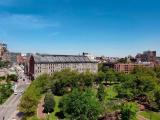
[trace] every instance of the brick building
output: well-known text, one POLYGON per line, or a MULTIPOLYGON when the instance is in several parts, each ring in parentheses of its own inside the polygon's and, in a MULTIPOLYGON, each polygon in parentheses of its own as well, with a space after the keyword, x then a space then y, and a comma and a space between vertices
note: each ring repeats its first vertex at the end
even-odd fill
POLYGON ((154 68, 154 64, 150 62, 143 62, 141 63, 118 63, 114 65, 114 70, 118 72, 130 73, 134 68, 139 66, 152 68, 153 66, 154 68))

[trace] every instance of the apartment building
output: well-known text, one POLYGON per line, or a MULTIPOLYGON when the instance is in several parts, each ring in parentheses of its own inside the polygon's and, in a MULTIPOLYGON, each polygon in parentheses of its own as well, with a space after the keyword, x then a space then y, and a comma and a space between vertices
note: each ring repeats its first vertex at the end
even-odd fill
POLYGON ((144 62, 156 62, 156 51, 144 51, 143 54, 139 54, 141 53, 137 54, 136 58, 138 63, 139 61, 144 62))
POLYGON ((90 59, 89 57, 83 55, 79 56, 81 55, 31 55, 29 59, 28 69, 28 73, 30 77, 30 79, 34 79, 38 76, 45 73, 51 74, 56 71, 60 71, 68 68, 72 70, 75 70, 81 73, 82 72, 84 72, 88 70, 93 73, 96 73, 98 70, 98 63, 94 59, 90 59))
POLYGON ((114 70, 118 72, 130 73, 135 67, 139 67, 139 66, 152 68, 153 66, 154 68, 154 64, 150 62, 143 62, 139 63, 118 63, 114 65, 114 70))

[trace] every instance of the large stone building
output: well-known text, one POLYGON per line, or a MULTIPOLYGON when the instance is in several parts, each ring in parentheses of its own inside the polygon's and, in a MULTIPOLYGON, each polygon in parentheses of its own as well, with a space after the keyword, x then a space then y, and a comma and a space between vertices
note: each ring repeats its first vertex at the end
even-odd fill
POLYGON ((98 70, 98 63, 94 59, 90 59, 89 57, 83 55, 79 56, 81 55, 42 55, 38 54, 40 55, 34 55, 30 56, 29 60, 28 69, 28 74, 30 77, 30 79, 34 79, 38 76, 45 73, 51 74, 56 71, 60 71, 68 68, 72 70, 75 70, 81 73, 82 72, 84 72, 88 70, 93 73, 96 73, 98 70))

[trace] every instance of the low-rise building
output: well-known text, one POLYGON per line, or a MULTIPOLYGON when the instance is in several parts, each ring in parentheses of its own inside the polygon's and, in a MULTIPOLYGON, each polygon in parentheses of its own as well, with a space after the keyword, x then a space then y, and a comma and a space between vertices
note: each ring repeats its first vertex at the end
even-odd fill
POLYGON ((1 60, 2 58, 8 50, 7 49, 7 44, 1 43, 0 44, 0 56, 1 60))
POLYGON ((138 63, 118 63, 114 65, 114 70, 118 72, 130 73, 135 67, 139 67, 139 66, 152 68, 153 66, 154 68, 154 64, 150 62, 142 62, 138 63))
POLYGON ((6 76, 4 77, 6 77, 8 73, 8 72, 7 68, 3 68, 1 69, 0 70, 0 77, 6 76))
POLYGON ((37 54, 39 55, 34 55, 30 56, 30 57, 28 65, 28 74, 30 77, 30 79, 34 79, 38 76, 45 73, 51 74, 56 71, 60 71, 68 68, 72 70, 75 70, 81 73, 82 72, 84 72, 88 70, 93 73, 96 73, 98 70, 98 63, 94 59, 90 59, 89 57, 82 55, 43 55, 37 54))
POLYGON ((12 63, 17 63, 17 56, 20 56, 21 54, 22 53, 10 52, 9 53, 9 61, 12 63))
POLYGON ((27 58, 26 54, 20 54, 22 55, 18 55, 17 58, 17 63, 19 64, 23 64, 24 65, 27 61, 28 58, 27 58))

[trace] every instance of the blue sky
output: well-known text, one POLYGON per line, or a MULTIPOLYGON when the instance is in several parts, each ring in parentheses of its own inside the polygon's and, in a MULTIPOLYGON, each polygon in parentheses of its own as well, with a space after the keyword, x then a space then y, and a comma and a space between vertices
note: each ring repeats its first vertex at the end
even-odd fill
POLYGON ((159 48, 160 44, 160 0, 0 0, 0 41, 7 43, 10 50, 12 51, 33 52, 49 53, 58 54, 78 54, 84 52, 82 51, 91 53, 95 55, 118 56, 134 55, 138 52, 141 52, 145 50, 157 50, 159 56, 160 50, 159 48))

